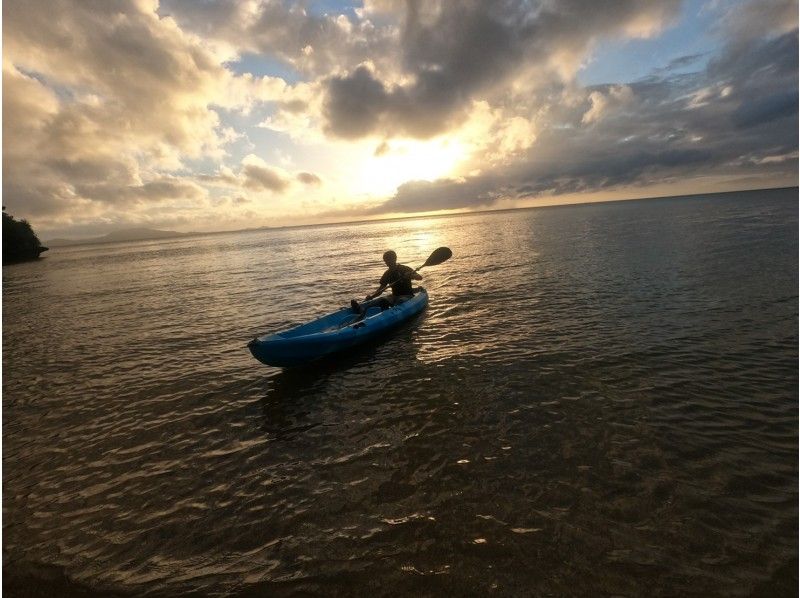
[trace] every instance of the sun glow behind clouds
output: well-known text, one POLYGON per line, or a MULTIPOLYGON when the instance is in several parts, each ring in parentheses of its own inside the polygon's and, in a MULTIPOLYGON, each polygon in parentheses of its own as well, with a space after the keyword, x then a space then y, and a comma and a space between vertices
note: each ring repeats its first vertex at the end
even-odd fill
POLYGON ((467 156, 467 149, 462 142, 451 137, 442 137, 426 141, 396 140, 382 144, 377 149, 371 149, 371 154, 363 157, 353 180, 353 193, 375 196, 385 196, 393 194, 400 185, 406 182, 416 180, 426 180, 431 181, 451 175, 455 169, 467 156))

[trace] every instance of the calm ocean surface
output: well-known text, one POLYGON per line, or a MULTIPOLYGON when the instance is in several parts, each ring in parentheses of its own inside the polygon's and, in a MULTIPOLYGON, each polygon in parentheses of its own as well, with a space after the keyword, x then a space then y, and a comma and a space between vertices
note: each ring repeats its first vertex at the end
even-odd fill
POLYGON ((796 596, 798 545, 798 191, 793 189, 291 229, 51 250, 42 261, 3 268, 2 426, 3 432, 3 582, 6 590, 44 596, 100 594, 226 596, 345 595, 796 596), (308 369, 283 371, 257 363, 245 346, 252 337, 303 322, 374 290, 382 271, 381 253, 394 247, 403 263, 416 266, 442 244, 455 252, 450 262, 421 271, 432 301, 425 312, 384 342, 308 369))

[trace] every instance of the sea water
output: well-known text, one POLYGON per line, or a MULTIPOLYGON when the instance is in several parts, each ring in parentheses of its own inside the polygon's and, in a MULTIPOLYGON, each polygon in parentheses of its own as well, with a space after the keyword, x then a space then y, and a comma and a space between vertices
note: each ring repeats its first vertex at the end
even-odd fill
POLYGON ((793 595, 797 585, 798 464, 798 189, 789 189, 210 235, 162 241, 53 248, 40 262, 3 267, 3 580, 5 588, 59 595, 90 593, 148 595, 516 595, 793 595), (452 248, 452 260, 421 271, 431 299, 427 311, 384 341, 303 370, 280 370, 259 364, 245 347, 251 338, 310 320, 374 291, 384 268, 380 255, 392 247, 402 262, 416 268, 439 245, 452 248))

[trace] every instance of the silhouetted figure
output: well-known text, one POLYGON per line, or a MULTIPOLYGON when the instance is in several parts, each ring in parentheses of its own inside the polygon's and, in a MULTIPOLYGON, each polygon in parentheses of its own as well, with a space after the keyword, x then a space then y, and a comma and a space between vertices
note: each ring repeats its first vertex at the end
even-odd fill
POLYGON ((379 306, 382 310, 399 304, 413 297, 412 280, 422 280, 422 276, 411 267, 397 263, 397 254, 390 249, 383 254, 383 259, 388 268, 381 277, 378 289, 365 297, 365 303, 360 305, 354 298, 351 302, 351 306, 355 313, 363 314, 366 308, 375 305, 379 306), (380 296, 388 286, 392 288, 392 294, 388 298, 383 297, 367 306, 367 303, 380 296))

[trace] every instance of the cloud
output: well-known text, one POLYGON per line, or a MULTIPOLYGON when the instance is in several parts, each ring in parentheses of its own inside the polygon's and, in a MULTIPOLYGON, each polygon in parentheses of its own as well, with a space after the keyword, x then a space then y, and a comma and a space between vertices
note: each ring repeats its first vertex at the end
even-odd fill
POLYGON ((574 75, 591 46, 600 38, 615 35, 646 37, 654 34, 677 16, 680 2, 641 3, 622 1, 606 1, 601 11, 594 5, 574 1, 540 5, 536 9, 526 2, 481 3, 407 2, 400 38, 401 61, 394 70, 382 73, 363 64, 327 80, 327 97, 324 107, 325 128, 329 134, 348 139, 374 135, 400 135, 427 138, 440 133, 464 118, 473 100, 485 99, 494 102, 507 92, 506 86, 526 82, 525 87, 534 89, 553 80, 568 80, 574 75))
POLYGON ((94 4, 34 0, 4 5, 3 119, 4 202, 18 212, 43 217, 38 220, 47 228, 77 209, 100 215, 110 210, 131 209, 142 202, 168 200, 195 201, 204 206, 205 196, 191 180, 165 184, 165 174, 184 169, 187 161, 205 158, 220 159, 237 134, 221 124, 218 109, 248 110, 255 103, 284 97, 286 84, 271 77, 235 76, 224 68, 215 53, 195 37, 182 31, 173 20, 157 17, 156 3, 136 0, 94 4))
POLYGON ((193 0, 162 0, 158 11, 176 20, 184 29, 226 46, 233 58, 249 53, 268 55, 312 78, 349 65, 357 64, 374 56, 389 56, 395 33, 393 26, 378 27, 368 19, 353 19, 343 15, 318 15, 309 13, 299 4, 255 0, 246 2, 231 0, 199 3, 193 0))
MULTIPOLYGON (((32 1, 23 3, 11 3, 4 11, 5 49, 9 60, 20 70, 37 74, 49 87, 61 91, 62 122, 54 122, 54 133, 102 136, 122 146, 133 139, 155 162, 177 160, 178 153, 194 156, 219 149, 218 116, 210 106, 212 101, 226 102, 224 71, 211 55, 169 21, 160 19, 139 2, 102 3, 94 5, 32 1), (59 130, 59 126, 84 125, 81 129, 59 130)), ((75 139, 75 148, 85 147, 82 139, 75 139)))
POLYGON ((502 189, 497 186, 497 179, 483 176, 465 180, 445 179, 433 182, 425 181, 414 181, 403 184, 398 189, 394 197, 380 206, 372 209, 368 213, 388 213, 417 212, 444 209, 471 208, 490 205, 502 195, 502 189))
MULTIPOLYGON (((527 199, 669 183, 700 177, 752 176, 781 183, 796 181, 798 112, 797 91, 797 30, 781 35, 750 41, 746 60, 735 60, 741 49, 730 45, 712 59, 703 71, 678 76, 661 69, 654 76, 626 86, 610 85, 588 89, 570 88, 546 100, 547 118, 536 131, 534 141, 504 160, 475 175, 402 185, 390 200, 363 210, 364 215, 487 207, 501 200, 527 199)), ((478 156, 488 156, 486 146, 478 156)))
POLYGON ((301 5, 273 0, 122 0, 102 3, 34 0, 4 5, 3 195, 10 210, 47 228, 124 223, 222 222, 220 211, 231 219, 279 213, 311 218, 334 196, 346 204, 358 192, 365 215, 492 206, 499 201, 661 184, 705 176, 745 176, 764 181, 796 179, 798 111, 797 13, 795 0, 740 1, 733 4, 708 3, 715 16, 715 47, 702 55, 667 56, 642 80, 584 87, 577 75, 604 41, 655 37, 682 16, 680 1, 584 0, 479 2, 371 0, 347 14, 320 14, 301 5), (391 168, 391 182, 378 194, 363 165, 391 168), (240 72, 261 61, 287 78, 240 72), (268 156, 283 169, 256 156, 268 156), (412 180, 443 175, 441 180, 412 180))
POLYGON ((726 42, 732 45, 744 44, 760 38, 784 34, 790 32, 798 27, 798 6, 796 0, 750 0, 745 2, 735 3, 727 9, 720 20, 720 27, 721 33, 726 42))
POLYGON ((196 200, 206 198, 206 191, 194 183, 173 178, 165 177, 139 185, 122 186, 102 183, 82 184, 76 186, 76 192, 81 197, 110 204, 116 203, 128 207, 133 203, 147 203, 162 202, 172 200, 196 200))
POLYGON ((732 120, 737 128, 748 128, 797 115, 798 109, 798 96, 796 91, 786 91, 748 102, 743 104, 732 113, 732 120))
POLYGON ((660 70, 666 71, 670 71, 688 67, 698 62, 705 54, 691 54, 678 57, 670 61, 668 65, 660 70))
POLYGON ((690 173, 708 165, 711 152, 701 149, 668 149, 643 153, 639 150, 620 151, 615 147, 616 153, 602 156, 581 152, 574 154, 570 161, 554 156, 540 162, 518 163, 512 167, 496 171, 490 175, 432 181, 418 181, 401 185, 394 197, 385 202, 364 211, 365 215, 388 213, 407 213, 454 209, 472 209, 490 206, 501 199, 525 199, 547 196, 580 193, 617 187, 621 185, 635 185, 643 179, 651 181, 660 177, 666 178, 675 172, 690 173))
POLYGON ((589 95, 589 100, 591 103, 591 108, 583 114, 581 121, 584 124, 592 124, 606 117, 611 113, 617 111, 630 104, 634 99, 634 94, 630 87, 625 85, 610 87, 606 93, 599 91, 592 91, 589 95))
POLYGON ((268 167, 260 166, 253 164, 246 164, 243 169, 244 179, 245 177, 244 186, 249 189, 257 191, 268 190, 266 191, 280 192, 284 191, 289 185, 289 181, 280 176, 277 172, 268 167))
POLYGON ((297 180, 306 185, 312 185, 317 186, 322 183, 320 177, 312 173, 305 172, 301 172, 297 174, 297 180))
MULTIPOLYGON (((651 37, 678 18, 680 0, 641 3, 633 0, 606 0, 601 9, 578 0, 535 4, 523 0, 491 3, 473 1, 457 3, 443 1, 369 2, 353 16, 311 14, 298 5, 262 1, 199 3, 188 0, 164 0, 158 10, 188 30, 229 48, 232 56, 258 52, 279 59, 304 74, 308 81, 323 82, 324 105, 304 107, 315 118, 322 118, 323 129, 331 136, 351 140, 370 135, 409 136, 425 139, 440 133, 464 118, 472 101, 500 99, 508 90, 505 86, 527 80, 527 88, 574 76, 594 44, 605 38, 618 36, 651 37)), ((284 104, 265 126, 286 131, 303 109, 302 103, 284 104)))
POLYGON ((343 77, 334 77, 330 80, 328 88, 328 98, 325 106, 326 128, 327 132, 343 138, 358 138, 369 134, 380 127, 390 103, 397 100, 387 91, 382 83, 374 78, 368 67, 360 66, 350 75, 343 77))
POLYGON ((291 187, 293 179, 307 186, 319 186, 322 182, 321 177, 309 172, 298 172, 293 175, 279 167, 267 164, 264 160, 253 154, 249 154, 243 158, 241 166, 237 172, 228 167, 221 167, 215 174, 199 174, 194 177, 201 184, 217 187, 232 189, 237 188, 257 192, 267 192, 274 195, 284 194, 291 187))

